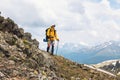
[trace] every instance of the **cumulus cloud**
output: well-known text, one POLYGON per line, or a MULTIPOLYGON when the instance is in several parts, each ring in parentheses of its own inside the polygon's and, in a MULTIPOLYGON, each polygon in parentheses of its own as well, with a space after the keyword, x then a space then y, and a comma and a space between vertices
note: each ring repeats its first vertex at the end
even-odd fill
POLYGON ((15 22, 19 23, 21 25, 36 26, 42 26, 40 25, 45 23, 43 19, 42 20, 41 16, 39 16, 38 12, 34 5, 34 4, 27 2, 26 2, 23 0, 19 1, 13 0, 12 1, 8 0, 7 0, 0 1, 3 3, 0 3, 0 8, 1 6, 0 10, 2 10, 3 15, 6 14, 4 15, 10 17, 15 20, 15 22))
POLYGON ((69 4, 69 8, 72 13, 73 11, 74 15, 75 13, 80 14, 84 14, 85 12, 85 10, 81 3, 81 2, 76 1, 78 2, 73 2, 69 4))
POLYGON ((12 0, 13 1, 7 0, 2 0, 0 4, 0 9, 3 13, 4 16, 8 16, 12 18, 17 24, 22 25, 20 26, 26 29, 24 30, 31 32, 35 38, 36 37, 42 44, 42 39, 44 38, 44 34, 45 28, 46 28, 53 24, 56 24, 56 28, 58 32, 61 42, 64 43, 68 42, 73 43, 82 43, 90 45, 95 44, 99 42, 102 42, 112 40, 120 40, 120 6, 115 6, 119 4, 119 0, 68 0, 28 0, 18 0, 20 1, 12 0))

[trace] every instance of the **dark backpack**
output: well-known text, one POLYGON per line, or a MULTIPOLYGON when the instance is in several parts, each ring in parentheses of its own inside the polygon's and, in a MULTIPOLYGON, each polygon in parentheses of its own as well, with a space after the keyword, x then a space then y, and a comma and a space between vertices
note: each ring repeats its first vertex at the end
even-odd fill
POLYGON ((49 28, 48 27, 45 31, 45 34, 47 37, 47 33, 48 29, 51 29, 49 28))
MULTIPOLYGON (((48 29, 49 29, 51 28, 47 28, 45 31, 45 39, 42 40, 45 42, 47 42, 49 37, 50 36, 47 36, 48 29)), ((54 34, 56 34, 56 30, 54 30, 54 34)))
POLYGON ((46 41, 48 41, 49 36, 47 36, 47 33, 50 28, 47 28, 45 31, 46 41))

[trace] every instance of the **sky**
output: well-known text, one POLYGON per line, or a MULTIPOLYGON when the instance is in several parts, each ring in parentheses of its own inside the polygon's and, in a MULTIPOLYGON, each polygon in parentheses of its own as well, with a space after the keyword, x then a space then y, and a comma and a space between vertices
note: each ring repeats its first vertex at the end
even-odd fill
POLYGON ((33 38, 36 38, 40 43, 40 48, 44 48, 44 45, 47 44, 43 42, 43 38, 45 37, 45 29, 52 25, 53 24, 57 25, 56 26, 57 33, 60 39, 60 44, 62 45, 66 43, 70 43, 81 44, 87 46, 98 45, 96 44, 102 43, 108 41, 114 40, 116 41, 120 41, 120 0, 0 0, 0 10, 2 13, 1 15, 7 17, 5 18, 9 17, 13 20, 21 27, 25 29, 25 32, 30 32, 33 36, 33 38))

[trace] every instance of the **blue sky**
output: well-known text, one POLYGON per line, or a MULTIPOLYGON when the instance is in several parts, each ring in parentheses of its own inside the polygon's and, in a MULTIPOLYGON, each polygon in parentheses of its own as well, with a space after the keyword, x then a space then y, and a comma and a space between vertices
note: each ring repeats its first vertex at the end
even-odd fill
POLYGON ((120 7, 120 0, 109 0, 110 2, 110 6, 115 9, 119 9, 120 7))
POLYGON ((32 33, 33 37, 38 39, 40 43, 40 47, 43 48, 45 44, 42 41, 44 37, 45 29, 46 28, 53 24, 56 24, 56 29, 58 33, 60 40, 61 45, 63 45, 65 43, 76 43, 88 46, 94 45, 111 40, 115 40, 120 41, 120 0, 0 0, 0 12, 1 10, 3 16, 8 17, 9 17, 15 21, 19 26, 25 29, 25 31, 32 33))

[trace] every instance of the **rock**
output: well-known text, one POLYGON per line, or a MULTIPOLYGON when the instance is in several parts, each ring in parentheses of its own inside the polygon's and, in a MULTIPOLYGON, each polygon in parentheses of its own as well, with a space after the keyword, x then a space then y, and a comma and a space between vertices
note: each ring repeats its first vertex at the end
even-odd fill
POLYGON ((4 27, 4 25, 2 24, 0 24, 0 29, 1 31, 4 27))
POLYGON ((5 76, 1 71, 0 73, 0 78, 6 77, 5 76))
POLYGON ((28 48, 26 48, 23 50, 23 54, 24 53, 28 56, 26 57, 30 57, 32 55, 32 51, 28 48))
POLYGON ((10 53, 6 50, 7 48, 7 47, 1 44, 0 46, 0 50, 6 57, 10 57, 10 53))
POLYGON ((37 75, 36 75, 32 72, 30 72, 29 75, 31 78, 38 77, 37 75))
POLYGON ((55 73, 52 71, 48 74, 48 76, 53 77, 57 77, 55 73))
POLYGON ((43 64, 47 62, 44 62, 44 60, 45 59, 43 55, 41 54, 36 54, 38 55, 33 55, 33 59, 36 61, 39 66, 43 67, 45 65, 43 64))
POLYGON ((71 77, 71 80, 75 80, 75 77, 71 77))
POLYGON ((23 38, 24 34, 24 32, 23 28, 18 28, 20 29, 15 30, 14 34, 15 32, 16 34, 19 38, 23 38))
POLYGON ((118 72, 117 75, 120 75, 120 72, 118 72))
POLYGON ((16 45, 15 44, 17 40, 16 36, 14 36, 8 35, 10 36, 5 36, 5 40, 8 44, 12 45, 16 45))
POLYGON ((32 41, 35 46, 37 46, 38 49, 39 46, 39 42, 35 39, 32 40, 32 41))
POLYGON ((19 71, 15 70, 13 70, 13 75, 14 77, 18 75, 19 75, 19 71))
POLYGON ((0 16, 0 22, 1 24, 4 20, 4 17, 0 16))
POLYGON ((24 49, 24 44, 22 40, 20 39, 19 38, 16 42, 16 46, 21 49, 24 49))
POLYGON ((13 28, 13 34, 15 30, 19 29, 17 24, 15 24, 13 28))
POLYGON ((29 41, 31 41, 31 39, 32 35, 30 33, 26 32, 25 34, 24 32, 24 37, 23 38, 29 41))
POLYGON ((82 67, 83 70, 89 71, 90 70, 86 67, 82 67))
POLYGON ((12 65, 15 65, 15 61, 11 60, 10 61, 9 59, 8 64, 12 65))
POLYGON ((10 18, 8 18, 3 21, 4 27, 2 31, 4 32, 8 31, 7 32, 11 33, 12 30, 15 24, 14 23, 10 18))
POLYGON ((76 78, 76 80, 80 80, 80 78, 76 78))

